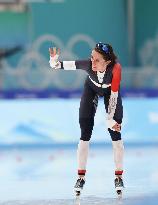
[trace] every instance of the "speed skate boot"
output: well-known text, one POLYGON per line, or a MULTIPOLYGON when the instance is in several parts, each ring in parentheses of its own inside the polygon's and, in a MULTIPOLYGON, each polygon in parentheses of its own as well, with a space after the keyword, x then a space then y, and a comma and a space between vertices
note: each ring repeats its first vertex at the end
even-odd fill
POLYGON ((76 183, 74 187, 75 193, 76 191, 76 196, 79 196, 80 195, 85 183, 85 179, 83 178, 78 178, 76 183))
POLYGON ((115 184, 115 188, 118 195, 121 196, 122 194, 122 193, 124 186, 123 179, 121 177, 117 176, 114 181, 115 184))

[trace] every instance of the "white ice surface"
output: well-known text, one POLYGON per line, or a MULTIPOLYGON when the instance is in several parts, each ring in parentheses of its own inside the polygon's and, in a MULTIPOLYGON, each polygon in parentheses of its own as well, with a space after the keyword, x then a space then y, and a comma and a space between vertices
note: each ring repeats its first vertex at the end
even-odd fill
MULTIPOLYGON (((73 187, 77 176, 76 151, 76 147, 69 149, 62 148, 60 149, 53 149, 19 150, 0 150, 0 204, 15 205, 15 204, 42 205, 46 204, 53 205, 70 205, 76 203, 74 200, 74 196, 73 187)), ((144 204, 152 204, 157 203, 158 195, 158 147, 138 147, 132 148, 128 147, 125 149, 124 172, 124 177, 125 189, 123 195, 123 200, 118 201, 114 188, 113 179, 114 181, 114 166, 111 146, 107 147, 106 146, 101 148, 91 148, 90 151, 87 168, 86 184, 82 193, 80 204, 85 205, 94 204, 102 205, 106 204, 111 205, 121 203, 129 205, 142 204, 147 201, 149 202, 144 204)))

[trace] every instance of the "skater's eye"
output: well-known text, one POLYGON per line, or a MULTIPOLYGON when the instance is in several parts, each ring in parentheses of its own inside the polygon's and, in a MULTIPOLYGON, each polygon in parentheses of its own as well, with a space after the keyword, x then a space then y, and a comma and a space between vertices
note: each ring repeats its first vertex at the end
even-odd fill
POLYGON ((91 55, 91 59, 94 63, 94 61, 98 63, 100 60, 98 59, 94 59, 93 55, 92 57, 91 55))

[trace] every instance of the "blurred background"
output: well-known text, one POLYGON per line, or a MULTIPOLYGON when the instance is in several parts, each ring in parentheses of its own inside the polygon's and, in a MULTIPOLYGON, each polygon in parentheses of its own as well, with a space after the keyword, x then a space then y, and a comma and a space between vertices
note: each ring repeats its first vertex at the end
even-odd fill
MULTIPOLYGON (((62 158, 65 148, 69 152, 73 152, 77 148, 77 144, 80 137, 80 131, 78 123, 78 110, 84 82, 87 74, 83 71, 54 71, 50 69, 49 62, 49 55, 48 51, 49 47, 55 46, 61 49, 61 54, 60 59, 71 60, 88 58, 97 41, 110 43, 113 47, 118 58, 122 66, 123 73, 121 85, 121 93, 123 97, 124 113, 124 118, 122 128, 122 134, 126 148, 138 149, 135 153, 135 157, 143 157, 146 148, 150 146, 153 156, 157 155, 158 137, 158 22, 157 24, 158 15, 157 11, 158 5, 158 0, 152 0, 148 1, 140 0, 59 0, 0 0, 0 111, 1 115, 0 120, 0 152, 1 167, 0 177, 12 178, 6 170, 10 170, 21 179, 30 176, 31 179, 38 177, 39 172, 34 175, 30 175, 30 169, 26 170, 26 165, 32 166, 31 170, 36 167, 37 160, 42 166, 47 160, 52 163, 56 155, 62 158), (15 171, 16 163, 24 162, 26 156, 27 162, 20 173, 21 168, 15 171), (28 155, 29 152, 33 153, 38 150, 42 153, 44 152, 40 150, 49 150, 48 154, 34 154, 28 155), (29 164, 28 161, 32 159, 35 160, 29 164), (39 156, 43 156, 40 162, 39 156)), ((111 150, 111 141, 106 128, 106 124, 103 101, 100 98, 92 140, 92 146, 106 149, 110 145, 111 150)), ((158 181, 157 162, 153 161, 152 177, 158 181)), ((43 172, 43 176, 53 171, 49 167, 47 171, 43 172)), ((76 163, 75 157, 73 162, 76 163)))

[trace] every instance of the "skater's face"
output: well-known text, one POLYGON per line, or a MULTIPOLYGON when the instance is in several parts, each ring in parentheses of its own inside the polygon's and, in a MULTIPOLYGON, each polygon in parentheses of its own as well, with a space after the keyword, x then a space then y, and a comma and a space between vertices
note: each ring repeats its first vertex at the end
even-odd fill
POLYGON ((103 58, 102 54, 101 54, 98 52, 94 50, 93 49, 91 55, 92 69, 94 71, 98 71, 103 72, 105 71, 107 66, 110 62, 111 61, 107 61, 103 58))

